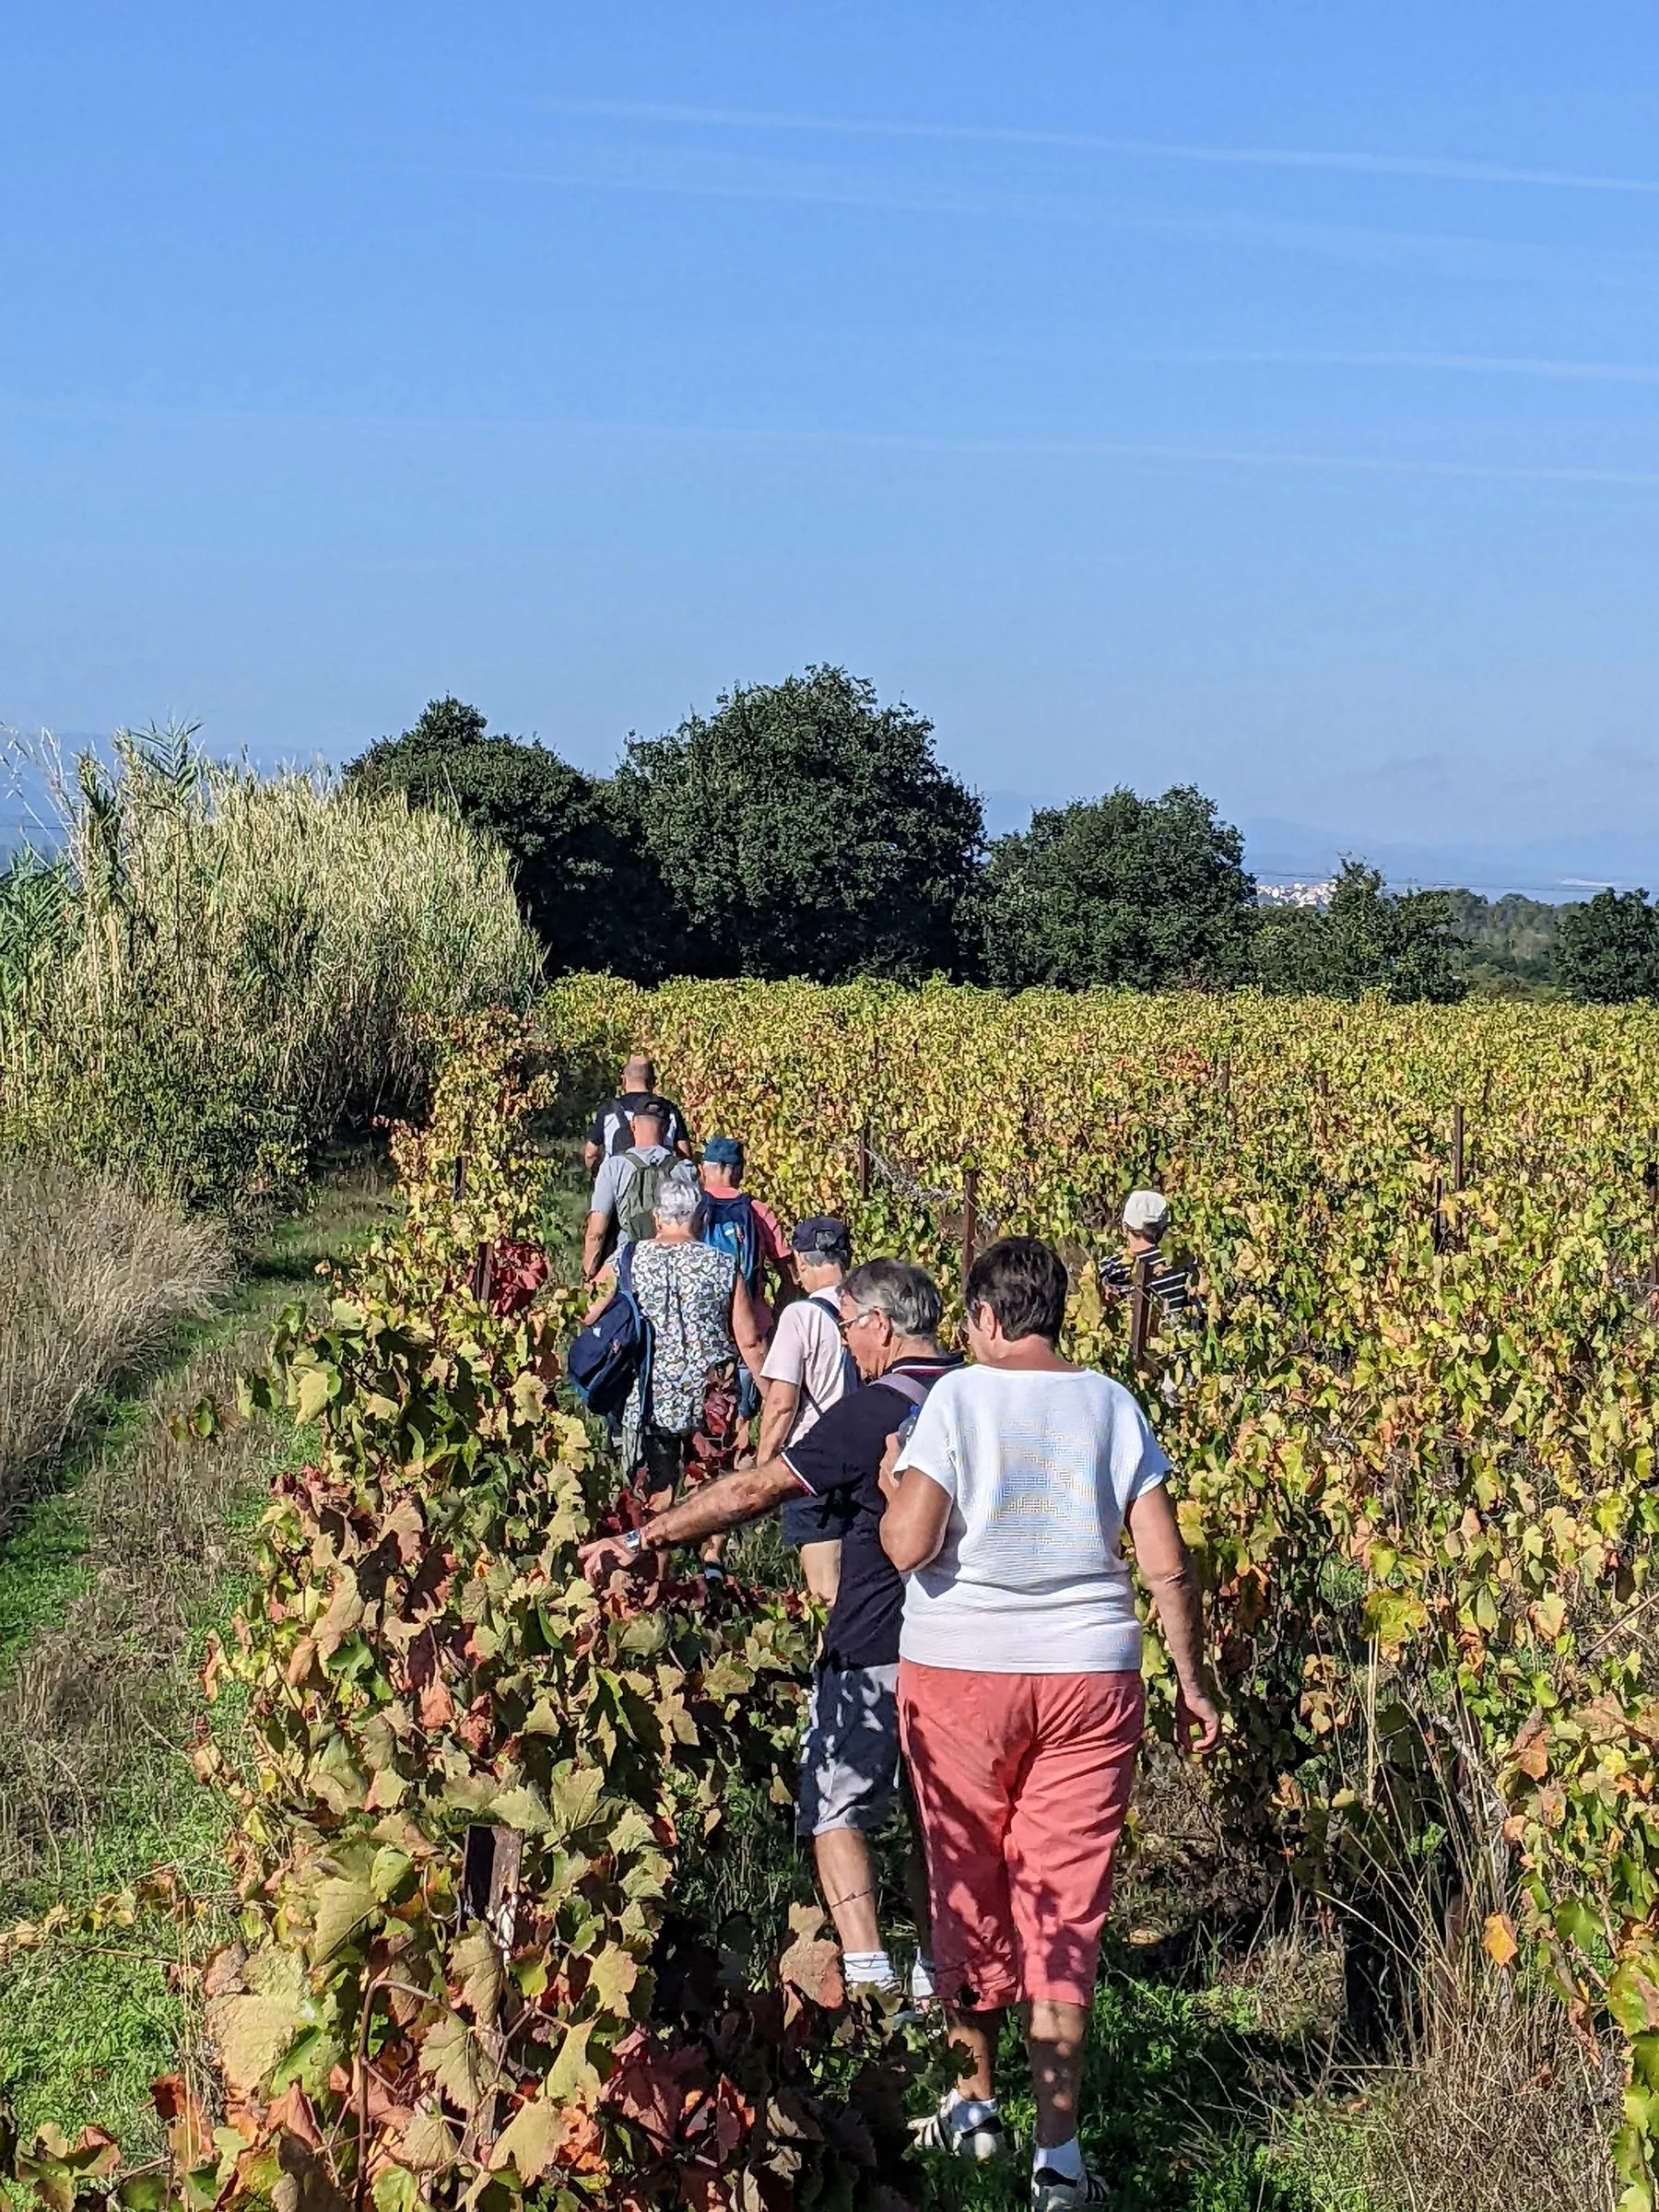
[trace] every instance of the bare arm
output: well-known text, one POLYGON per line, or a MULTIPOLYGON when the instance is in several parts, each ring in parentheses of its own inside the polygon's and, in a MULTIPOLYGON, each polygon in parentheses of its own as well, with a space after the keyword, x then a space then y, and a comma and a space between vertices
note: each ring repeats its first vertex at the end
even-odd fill
POLYGON ((878 1528, 882 1547, 892 1565, 901 1573, 909 1573, 933 1561, 944 1542, 951 1507, 950 1495, 931 1477, 913 1466, 898 1475, 887 1474, 885 1461, 882 1486, 888 1500, 878 1528))
POLYGON ((761 1370, 766 1351, 766 1346, 759 1334, 753 1305, 747 1285, 740 1276, 735 1278, 731 1312, 732 1334, 741 1358, 758 1386, 763 1387, 761 1370))
POLYGON ((583 1241, 582 1268, 584 1278, 590 1282, 594 1280, 600 1269, 602 1253, 608 1224, 608 1216, 592 1211, 587 1218, 583 1241))
POLYGON ((1152 1600, 1178 1680, 1177 1725, 1192 1753, 1201 1757, 1216 1747, 1221 1735, 1221 1720, 1205 1664, 1202 1606, 1191 1559, 1179 1530, 1174 1506, 1164 1485, 1144 1491, 1128 1508, 1126 1527, 1137 1569, 1152 1600))
POLYGON ((788 1439, 794 1421, 800 1402, 801 1385, 777 1379, 764 1382, 765 1399, 757 1456, 761 1464, 774 1457, 788 1439))
POLYGON ((584 1144, 583 1155, 585 1170, 590 1176, 595 1172, 603 1156, 601 1147, 590 1138, 584 1144))
POLYGON ((765 1514, 785 1497, 799 1494, 802 1486, 782 1461, 774 1459, 716 1479, 641 1525, 640 1550, 631 1552, 620 1537, 605 1537, 582 1547, 579 1555, 584 1576, 592 1584, 611 1569, 631 1567, 655 1551, 690 1543, 742 1525, 765 1514))
POLYGON ((594 1323, 611 1302, 617 1293, 613 1269, 608 1265, 602 1268, 595 1283, 597 1295, 583 1317, 582 1325, 585 1328, 594 1323))

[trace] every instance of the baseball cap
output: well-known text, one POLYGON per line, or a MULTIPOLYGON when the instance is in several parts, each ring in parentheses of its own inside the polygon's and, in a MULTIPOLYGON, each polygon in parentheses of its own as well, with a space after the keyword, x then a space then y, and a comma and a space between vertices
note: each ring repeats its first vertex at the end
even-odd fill
POLYGON ((702 1159, 706 1164, 740 1169, 744 1160, 744 1150, 740 1140, 726 1135, 713 1135, 706 1141, 702 1149, 702 1159))
POLYGON ((658 1096, 648 1096, 641 1099, 629 1110, 630 1121, 637 1118, 653 1118, 666 1128, 672 1117, 672 1110, 667 1101, 658 1096))
POLYGON ((1168 1200, 1159 1193, 1144 1188, 1131 1193, 1124 1206, 1123 1218, 1124 1228, 1133 1233, 1156 1236, 1167 1226, 1171 1211, 1168 1200))
POLYGON ((833 1217, 819 1216, 807 1218, 797 1224, 791 1237, 791 1249, 803 1256, 837 1262, 844 1266, 850 1263, 852 1247, 851 1231, 845 1223, 833 1217))

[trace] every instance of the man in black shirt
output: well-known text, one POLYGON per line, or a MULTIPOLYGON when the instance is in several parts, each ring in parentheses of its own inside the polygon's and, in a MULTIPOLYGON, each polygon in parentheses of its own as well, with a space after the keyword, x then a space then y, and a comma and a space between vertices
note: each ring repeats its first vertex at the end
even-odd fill
POLYGON ((877 1925, 875 1868, 868 1838, 883 1824, 896 1799, 900 1766, 896 1688, 904 1583, 881 1548, 878 1525, 886 1503, 879 1478, 889 1441, 908 1426, 937 1377, 961 1364, 935 1343, 942 1308, 937 1288, 925 1271, 903 1262, 876 1259, 852 1271, 840 1286, 841 1332, 864 1383, 829 1407, 807 1433, 768 1462, 713 1481, 625 1536, 600 1539, 582 1548, 582 1572, 594 1584, 611 1569, 635 1567, 655 1552, 742 1525, 801 1494, 841 1499, 845 1514, 839 1584, 816 1667, 797 1804, 797 1833, 813 1843, 819 1881, 841 1938, 847 1983, 890 1984, 894 1978, 877 1925))
MULTIPOLYGON (((599 1107, 593 1119, 584 1148, 585 1169, 593 1175, 606 1156, 628 1151, 631 1143, 630 1116, 656 1098, 654 1065, 649 1057, 637 1053, 630 1057, 623 1068, 620 1094, 599 1107)), ((690 1152, 689 1135, 680 1108, 672 1101, 662 1100, 668 1117, 660 1140, 669 1151, 688 1159, 690 1152)))

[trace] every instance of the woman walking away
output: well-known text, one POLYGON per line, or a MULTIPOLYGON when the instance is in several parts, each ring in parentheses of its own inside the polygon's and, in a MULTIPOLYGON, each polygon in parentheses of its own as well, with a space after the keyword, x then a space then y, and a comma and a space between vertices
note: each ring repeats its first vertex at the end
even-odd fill
POLYGON ((765 1352, 747 1292, 732 1256, 699 1241, 694 1231, 703 1195, 695 1181, 672 1177, 661 1182, 653 1204, 654 1234, 631 1245, 619 1263, 608 1263, 601 1280, 602 1295, 587 1317, 594 1321, 617 1294, 618 1264, 653 1334, 649 1368, 635 1382, 623 1414, 622 1460, 643 1503, 654 1513, 666 1508, 695 1461, 700 1474, 717 1475, 729 1463, 736 1445, 736 1371, 739 1359, 758 1382, 765 1352))
POLYGON ((1125 1533, 1158 1613, 1178 1680, 1178 1730, 1191 1751, 1205 1755, 1219 1741, 1221 1722, 1203 1665, 1200 1602, 1164 1482, 1170 1467, 1132 1394, 1112 1378, 1069 1365, 1056 1351, 1068 1288, 1063 1263, 1040 1241, 1017 1237, 995 1243, 974 1263, 965 1293, 971 1365, 935 1383, 898 1460, 880 1541, 907 1581, 899 1676, 900 1724, 928 1859, 936 1980, 953 2038, 971 2053, 970 2067, 917 2135, 924 2144, 979 2159, 1003 2147, 992 2068, 1004 2009, 1021 2006, 1037 2105, 1030 2203, 1035 2212, 1107 2202, 1107 2184, 1079 2149, 1077 2110, 1084 2040, 1111 1892, 1112 1856, 1126 1815, 1143 1724, 1141 1637, 1120 1543, 1125 1533))

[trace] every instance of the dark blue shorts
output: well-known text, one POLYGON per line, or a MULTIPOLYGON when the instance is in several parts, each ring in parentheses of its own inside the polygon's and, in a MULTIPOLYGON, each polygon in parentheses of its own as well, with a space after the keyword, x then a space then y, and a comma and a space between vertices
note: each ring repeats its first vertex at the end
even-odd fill
POLYGON ((835 1496, 820 1497, 804 1493, 788 1500, 782 1508, 782 1523, 784 1538, 796 1548, 810 1543, 841 1540, 846 1531, 846 1516, 841 1500, 835 1496))

